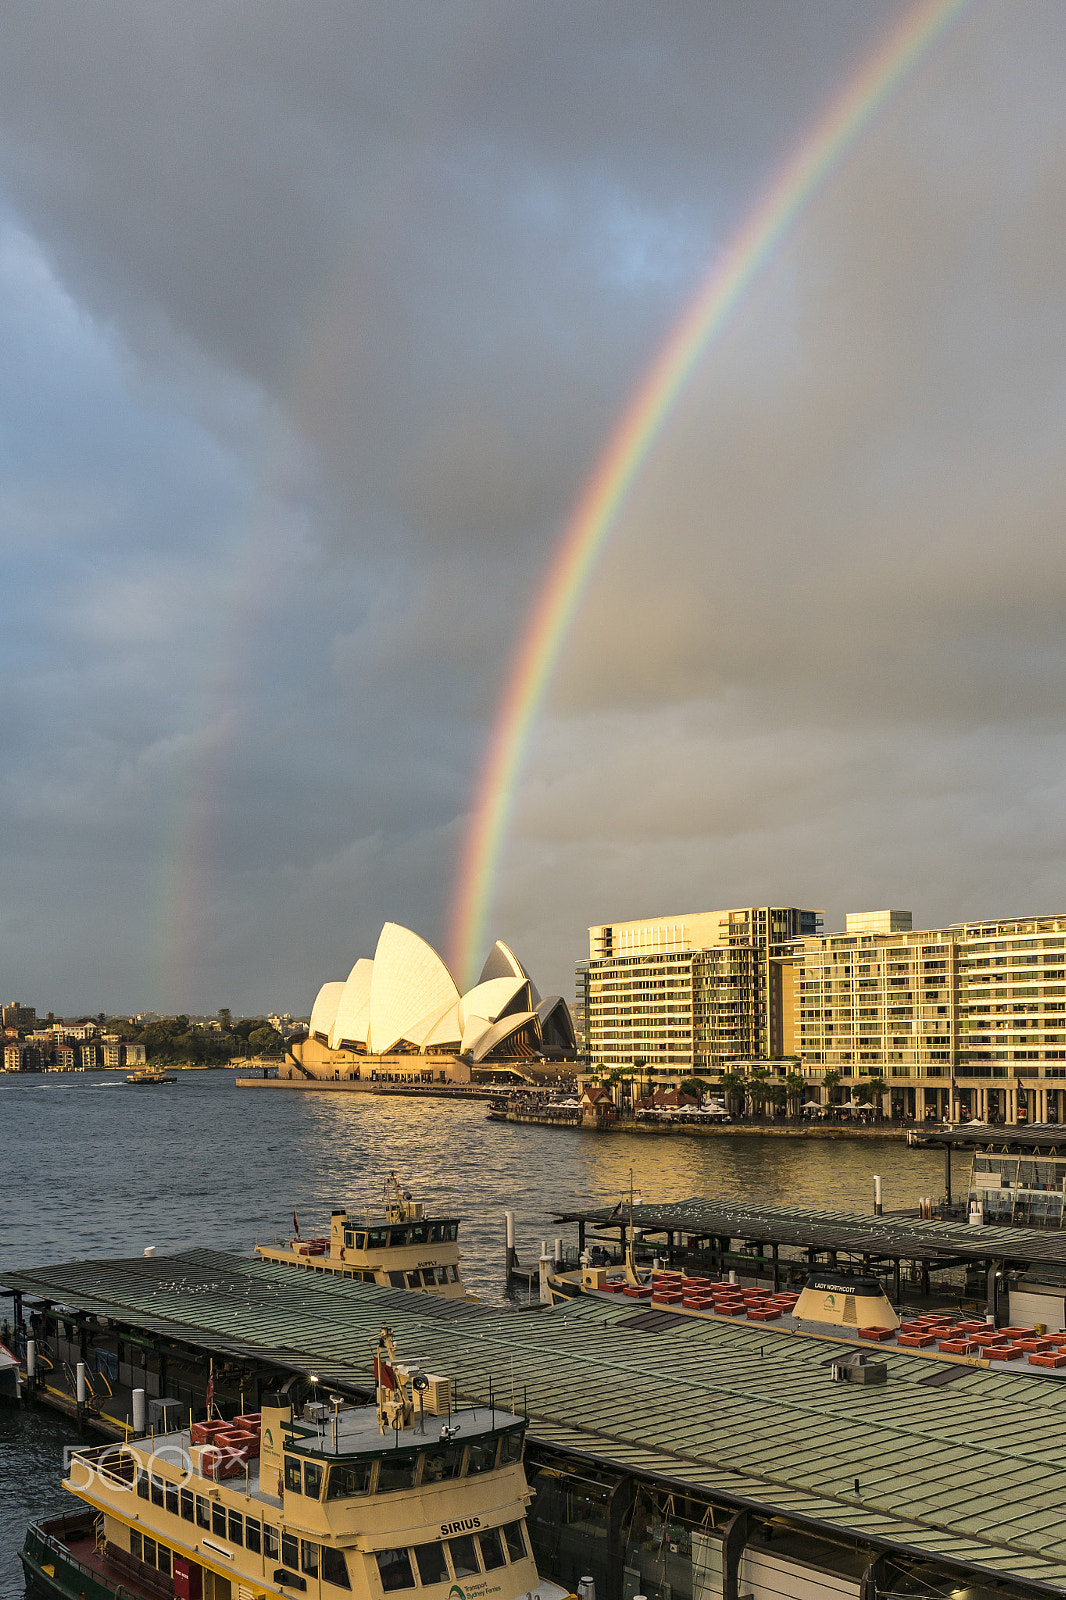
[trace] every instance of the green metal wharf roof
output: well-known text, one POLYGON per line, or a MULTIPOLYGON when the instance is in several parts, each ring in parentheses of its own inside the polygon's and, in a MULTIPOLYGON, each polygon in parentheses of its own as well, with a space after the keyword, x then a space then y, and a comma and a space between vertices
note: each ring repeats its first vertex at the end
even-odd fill
POLYGON ((7 1287, 61 1305, 213 1347, 219 1339, 262 1356, 281 1351, 299 1369, 370 1387, 374 1344, 383 1321, 393 1327, 400 1357, 450 1378, 463 1400, 512 1406, 528 1414, 530 1438, 586 1461, 606 1463, 677 1486, 725 1495, 768 1511, 932 1558, 947 1557, 1016 1583, 1024 1581, 1066 1596, 1066 1487, 1059 1458, 1066 1413, 1066 1385, 1051 1377, 938 1364, 915 1352, 877 1349, 890 1368, 886 1385, 834 1384, 830 1364, 844 1352, 839 1341, 756 1325, 681 1317, 615 1298, 585 1297, 542 1312, 512 1312, 281 1269, 266 1263, 197 1249, 178 1256, 70 1264, 1 1274, 7 1287), (955 1380, 930 1386, 927 1379, 951 1370, 955 1380))
MULTIPOLYGON (((1000 1260, 1014 1264, 1046 1263, 1066 1266, 1066 1231, 992 1226, 973 1227, 966 1223, 804 1208, 716 1198, 697 1197, 668 1204, 633 1206, 634 1229, 652 1234, 671 1232, 693 1237, 738 1239, 860 1254, 887 1260, 972 1261, 1000 1260)), ((607 1207, 556 1214, 556 1223, 576 1221, 619 1228, 628 1223, 629 1211, 627 1204, 618 1215, 607 1207)))
POLYGON ((908 1133, 907 1142, 913 1147, 991 1150, 1020 1155, 1046 1155, 1060 1152, 1066 1155, 1066 1125, 1042 1123, 994 1126, 982 1123, 968 1123, 957 1127, 915 1128, 908 1133))

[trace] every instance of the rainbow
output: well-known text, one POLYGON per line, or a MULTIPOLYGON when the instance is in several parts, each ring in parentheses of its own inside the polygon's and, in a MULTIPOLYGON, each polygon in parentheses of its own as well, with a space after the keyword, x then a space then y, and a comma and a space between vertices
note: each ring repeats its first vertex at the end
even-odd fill
POLYGON ((513 663, 480 776, 457 878, 450 944, 455 969, 470 983, 476 976, 500 854, 532 726, 594 568, 638 474, 693 369, 751 283, 814 194, 838 166, 873 116, 972 0, 916 0, 812 126, 730 240, 660 350, 614 430, 565 527, 513 663))

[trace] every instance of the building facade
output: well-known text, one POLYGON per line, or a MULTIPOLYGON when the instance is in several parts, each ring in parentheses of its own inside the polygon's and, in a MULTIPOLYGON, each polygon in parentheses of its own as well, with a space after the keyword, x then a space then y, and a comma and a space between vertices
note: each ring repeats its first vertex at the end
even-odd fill
POLYGON ((684 1074, 713 1074, 737 1062, 781 1056, 795 1051, 792 955, 800 939, 815 934, 820 925, 820 912, 791 907, 747 907, 590 927, 588 959, 577 967, 577 994, 585 1009, 585 1055, 592 1066, 620 1071, 636 1062, 646 1064, 648 1076, 676 1080, 684 1074))
POLYGON ((800 1053, 808 1072, 836 1071, 844 1084, 884 1077, 891 1110, 919 1119, 1066 1121, 1066 916, 974 922, 925 931, 890 931, 883 925, 865 930, 852 913, 845 933, 807 939, 793 960, 800 1053))

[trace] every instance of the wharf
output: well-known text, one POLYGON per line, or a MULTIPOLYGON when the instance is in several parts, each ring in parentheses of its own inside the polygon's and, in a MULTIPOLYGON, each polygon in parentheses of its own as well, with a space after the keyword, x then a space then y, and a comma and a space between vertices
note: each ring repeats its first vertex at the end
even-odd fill
POLYGON ((88 1357, 93 1341, 138 1340, 156 1377, 160 1356, 183 1349, 204 1363, 211 1354, 219 1387, 249 1392, 289 1385, 289 1394, 368 1392, 373 1382, 373 1354, 381 1324, 391 1324, 401 1353, 450 1378, 460 1401, 527 1414, 527 1472, 536 1494, 530 1522, 538 1559, 564 1581, 592 1570, 605 1600, 623 1600, 635 1566, 646 1584, 652 1562, 632 1515, 635 1504, 650 1508, 720 1552, 723 1595, 737 1595, 741 1562, 760 1560, 803 1572, 851 1573, 849 1584, 801 1591, 862 1596, 938 1592, 936 1585, 1006 1584, 1012 1597, 1066 1596, 1066 1530, 1060 1517, 1061 1477, 1056 1448, 1066 1391, 1053 1377, 935 1361, 922 1352, 878 1349, 888 1381, 872 1386, 832 1381, 842 1341, 827 1334, 675 1315, 615 1297, 585 1297, 532 1315, 318 1276, 287 1275, 259 1261, 197 1249, 172 1257, 70 1263, 1 1274, 7 1291, 78 1332, 88 1357), (555 1514, 561 1485, 583 1508, 571 1553, 570 1515, 555 1514))
MULTIPOLYGON (((775 1289, 781 1276, 822 1264, 834 1268, 846 1262, 866 1270, 889 1268, 894 1276, 889 1298, 901 1299, 904 1263, 912 1265, 912 1281, 920 1284, 923 1297, 930 1295, 930 1272, 966 1268, 980 1273, 988 1314, 995 1315, 1005 1274, 1040 1271, 1066 1275, 1066 1230, 996 1226, 973 1227, 962 1221, 822 1210, 698 1196, 667 1205, 636 1204, 631 1211, 634 1231, 647 1243, 649 1236, 662 1238, 662 1253, 670 1263, 677 1258, 719 1273, 747 1260, 773 1275, 775 1289), (744 1248, 741 1257, 734 1250, 735 1242, 744 1248), (782 1256, 782 1247, 794 1254, 782 1256)), ((629 1206, 585 1208, 555 1214, 555 1223, 578 1223, 578 1252, 584 1249, 589 1228, 618 1231, 622 1248, 629 1221, 629 1206)))
MULTIPOLYGON (((907 1130, 887 1125, 867 1126, 838 1123, 813 1125, 750 1122, 688 1122, 681 1119, 665 1122, 633 1117, 584 1117, 577 1111, 570 1113, 525 1110, 493 1109, 489 1114, 489 1120, 586 1132, 701 1138, 761 1138, 807 1141, 844 1140, 907 1142, 907 1130)), ((498 1099, 498 1091, 487 1098, 498 1099)))
POLYGON ((463 1102, 491 1100, 499 1096, 499 1087, 462 1086, 458 1087, 441 1084, 403 1084, 381 1083, 360 1078, 326 1079, 300 1077, 256 1076, 250 1077, 238 1075, 235 1080, 236 1087, 288 1091, 336 1092, 423 1099, 430 1098, 463 1102))

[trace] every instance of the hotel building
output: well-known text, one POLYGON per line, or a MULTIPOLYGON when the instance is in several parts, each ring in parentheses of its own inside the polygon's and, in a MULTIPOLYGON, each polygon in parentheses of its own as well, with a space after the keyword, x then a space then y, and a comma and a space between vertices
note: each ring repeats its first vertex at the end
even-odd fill
POLYGON ((613 1070, 643 1059, 651 1074, 677 1081, 682 1075, 711 1073, 739 1062, 780 1056, 794 1049, 793 968, 784 958, 795 952, 799 940, 819 930, 819 911, 766 905, 595 926, 589 929, 589 958, 577 967, 577 995, 585 1010, 585 1053, 591 1065, 613 1070))
POLYGON ((913 932, 907 912, 849 914, 845 933, 805 939, 793 961, 799 1049, 809 1075, 835 1070, 846 1084, 875 1076, 888 1081, 890 1109, 912 1117, 956 1120, 964 1114, 983 1120, 1066 1121, 1066 917, 1029 917, 967 923, 913 932))

